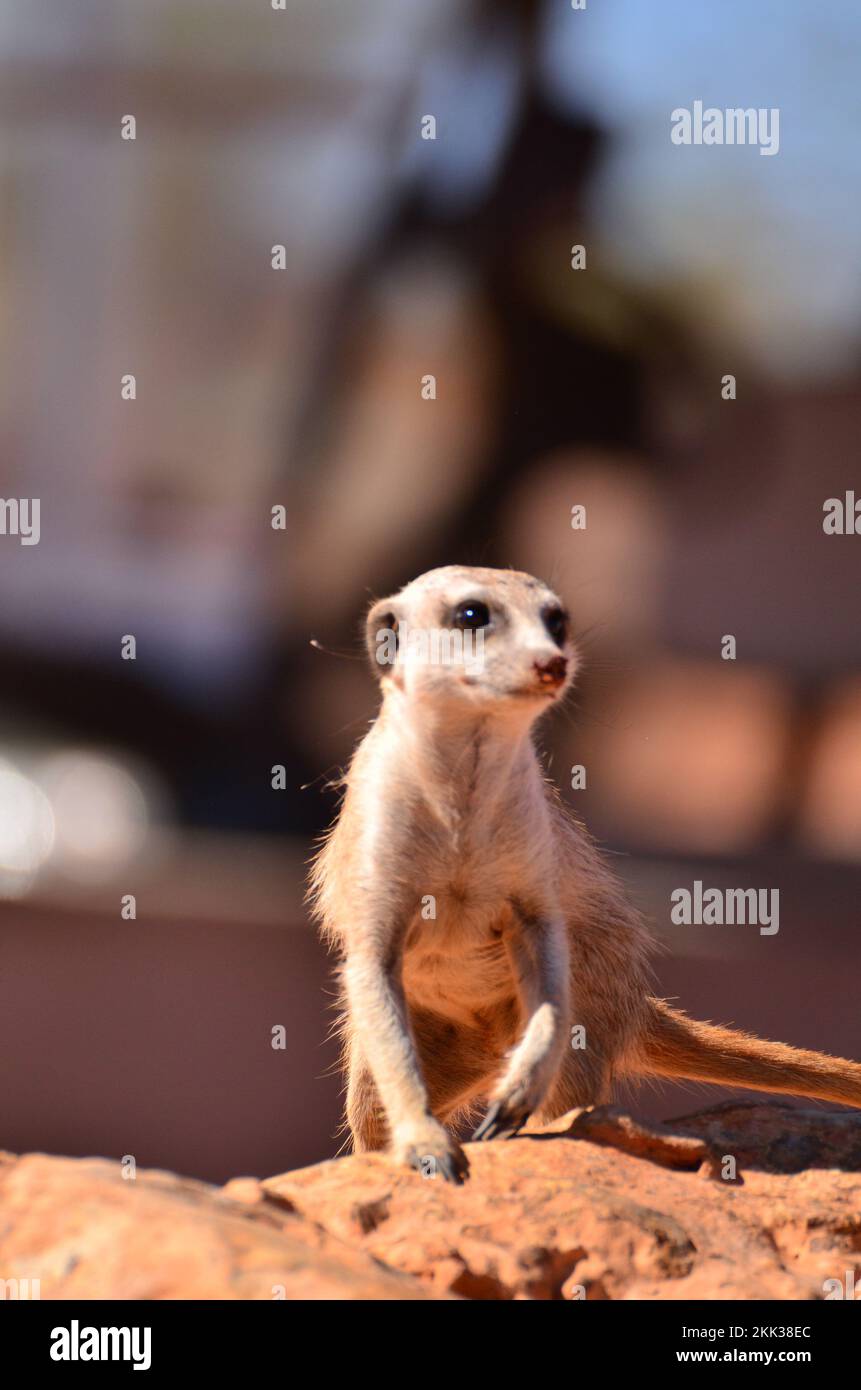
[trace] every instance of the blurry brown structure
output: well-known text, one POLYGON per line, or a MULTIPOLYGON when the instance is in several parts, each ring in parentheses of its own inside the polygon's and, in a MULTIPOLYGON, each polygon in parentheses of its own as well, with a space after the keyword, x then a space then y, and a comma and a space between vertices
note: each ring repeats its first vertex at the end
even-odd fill
MULTIPOLYGON (((781 304, 704 274, 687 202, 661 208, 685 253, 661 277, 645 232, 637 274, 602 230, 598 209, 624 132, 574 79, 566 102, 549 76, 550 5, 368 0, 354 7, 300 1, 286 13, 185 0, 34 0, 0 16, 0 112, 11 136, 2 154, 0 494, 42 499, 40 545, 0 538, 0 1046, 11 1066, 0 1096, 4 1147, 116 1154, 213 1177, 286 1168, 332 1153, 338 1083, 328 1078, 326 964, 301 910, 303 861, 335 805, 332 782, 374 707, 356 628, 366 601, 439 562, 510 564, 542 574, 566 594, 583 638, 583 675, 572 712, 545 731, 552 774, 618 861, 672 947, 660 985, 693 1013, 844 1055, 861 1056, 855 998, 861 838, 860 538, 822 533, 822 503, 857 486, 858 334, 828 355, 815 335, 808 374, 789 374, 769 332, 781 304), (694 879, 780 888, 783 924, 777 938, 670 928, 669 891, 694 879), (84 771, 61 807, 45 770, 61 754, 84 771), (421 116, 438 113, 438 140, 420 140, 421 116), (571 269, 572 245, 587 246, 588 270, 571 269), (573 505, 587 505, 587 530, 570 529, 573 505), (120 139, 124 114, 136 114, 137 140, 120 139), (720 660, 723 635, 736 637, 737 661, 720 660), (725 372, 738 376, 737 400, 720 395, 725 372), (136 661, 119 659, 125 634, 137 637, 136 661), (586 789, 571 789, 571 767, 587 766, 586 789), (287 1050, 273 1050, 269 1030, 284 1024, 287 1050), (136 375, 136 399, 122 399, 121 377, 136 375), (286 270, 272 269, 272 246, 285 246, 286 270)), ((734 217, 713 226, 715 264, 751 243, 764 264, 773 256, 775 215, 759 165, 720 166, 734 217)), ((676 1091, 639 1102, 663 1113, 691 1107, 676 1091)))

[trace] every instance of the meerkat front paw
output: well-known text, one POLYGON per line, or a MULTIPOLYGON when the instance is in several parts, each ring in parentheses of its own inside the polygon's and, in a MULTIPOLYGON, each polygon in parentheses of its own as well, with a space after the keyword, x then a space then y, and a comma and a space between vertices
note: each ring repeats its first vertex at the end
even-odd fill
POLYGON ((523 1099, 516 1094, 492 1102, 483 1119, 471 1136, 472 1142, 489 1141, 498 1138, 513 1138, 529 1118, 532 1107, 528 1106, 523 1099))
POLYGON ((474 1142, 514 1136, 543 1102, 559 1065, 564 1036, 559 1010, 546 1002, 533 1013, 523 1037, 511 1055, 504 1073, 492 1091, 488 1112, 471 1137, 474 1142))
POLYGON ((468 1159, 457 1140, 436 1120, 429 1116, 418 1125, 412 1125, 394 1133, 393 1154, 398 1161, 416 1169, 426 1177, 442 1176, 445 1181, 460 1185, 468 1175, 469 1167, 468 1159))
POLYGON ((538 1077, 534 1075, 517 1077, 502 1084, 493 1098, 483 1119, 471 1136, 472 1142, 492 1140, 498 1138, 513 1138, 526 1123, 530 1116, 539 1106, 545 1088, 538 1077))

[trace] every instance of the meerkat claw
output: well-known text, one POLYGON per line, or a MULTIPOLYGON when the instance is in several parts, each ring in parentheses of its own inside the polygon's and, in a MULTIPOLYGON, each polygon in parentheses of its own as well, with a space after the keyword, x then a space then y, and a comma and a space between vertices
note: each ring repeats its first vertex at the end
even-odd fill
POLYGON ((460 1149, 454 1153, 421 1153, 414 1149, 407 1154, 407 1164, 427 1177, 441 1176, 443 1180, 454 1185, 462 1185, 469 1174, 469 1164, 466 1154, 460 1149))
POLYGON ((463 1185, 468 1175, 468 1163, 464 1157, 463 1161, 457 1160, 451 1156, 447 1156, 437 1161, 439 1170, 445 1181, 455 1185, 463 1185))
POLYGON ((517 1114, 509 1112, 503 1101, 492 1102, 482 1121, 471 1136, 472 1142, 485 1142, 500 1138, 514 1138, 528 1118, 528 1112, 517 1114))
POLYGON ((499 1103, 495 1102, 488 1109, 483 1119, 476 1128, 471 1137, 471 1142, 479 1142, 493 1137, 496 1130, 496 1122, 501 1108, 499 1103))

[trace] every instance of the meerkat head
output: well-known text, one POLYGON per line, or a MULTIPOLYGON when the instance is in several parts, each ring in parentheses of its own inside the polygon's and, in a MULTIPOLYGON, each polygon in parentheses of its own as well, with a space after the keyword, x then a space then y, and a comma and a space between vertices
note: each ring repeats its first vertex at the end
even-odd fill
POLYGON ((569 686, 576 667, 576 652, 571 639, 569 617, 561 600, 542 582, 525 573, 502 569, 449 566, 421 575, 390 598, 375 602, 368 613, 366 639, 372 664, 385 689, 389 685, 419 700, 464 704, 489 712, 516 708, 531 720, 560 698, 569 686))

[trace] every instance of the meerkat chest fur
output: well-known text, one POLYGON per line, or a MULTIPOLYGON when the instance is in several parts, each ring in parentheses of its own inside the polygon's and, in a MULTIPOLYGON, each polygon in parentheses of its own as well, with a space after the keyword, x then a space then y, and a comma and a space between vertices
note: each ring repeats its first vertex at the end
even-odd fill
POLYGON ((454 773, 447 807, 434 802, 422 838, 428 852, 416 869, 421 907, 412 916, 404 942, 403 979, 407 997, 418 1005, 467 1024, 514 1000, 515 983, 505 941, 516 907, 538 872, 546 885, 552 835, 541 777, 531 747, 524 747, 514 759, 509 748, 500 748, 486 730, 479 727, 471 738, 469 752, 463 760, 463 779, 454 773))
POLYGON ((365 825, 365 851, 373 880, 396 864, 394 891, 402 895, 406 921, 403 937, 402 982, 409 1003, 468 1026, 514 1000, 515 984, 504 938, 517 903, 529 895, 529 886, 538 880, 544 892, 552 869, 552 829, 542 777, 530 740, 479 716, 470 719, 428 718, 428 710, 405 709, 396 697, 394 709, 386 711, 368 742, 368 756, 356 783, 357 811, 365 825), (371 788, 371 805, 361 810, 371 788))

